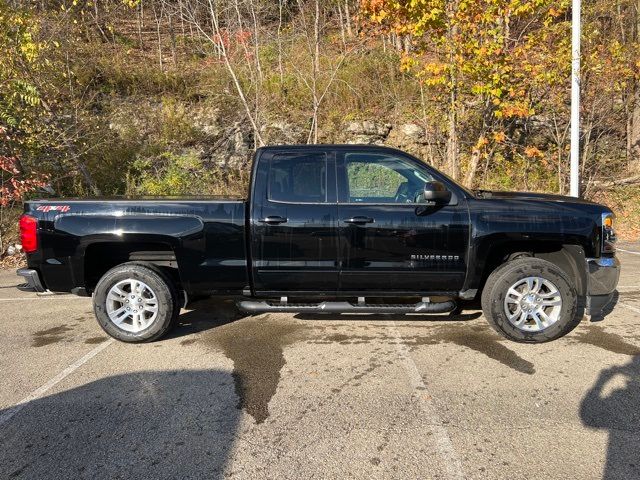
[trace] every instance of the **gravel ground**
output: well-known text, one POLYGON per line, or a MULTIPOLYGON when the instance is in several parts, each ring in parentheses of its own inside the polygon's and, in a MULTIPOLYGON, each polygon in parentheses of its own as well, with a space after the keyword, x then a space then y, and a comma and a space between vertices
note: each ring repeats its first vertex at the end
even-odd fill
POLYGON ((90 300, 69 295, 40 295, 17 291, 18 278, 9 270, 0 272, 0 478, 339 478, 640 479, 640 246, 628 244, 620 254, 623 265, 618 304, 604 322, 592 323, 586 318, 574 332, 561 340, 541 345, 521 345, 504 340, 490 330, 480 312, 469 311, 457 317, 441 316, 410 317, 269 315, 242 317, 228 301, 198 301, 182 312, 179 327, 167 338, 151 344, 127 345, 108 339, 94 320, 90 300))

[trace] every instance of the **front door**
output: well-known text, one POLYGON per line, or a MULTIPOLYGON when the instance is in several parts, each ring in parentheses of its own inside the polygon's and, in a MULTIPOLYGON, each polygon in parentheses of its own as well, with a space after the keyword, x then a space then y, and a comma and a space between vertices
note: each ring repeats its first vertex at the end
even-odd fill
POLYGON ((443 205, 429 204, 420 198, 426 182, 444 178, 422 163, 410 157, 405 157, 398 153, 345 151, 338 154, 338 172, 341 270, 339 290, 344 294, 351 292, 416 293, 457 291, 462 288, 465 276, 469 229, 469 215, 463 195, 453 193, 451 202, 443 205))
POLYGON ((277 294, 310 294, 318 292, 336 292, 338 282, 338 245, 336 184, 335 177, 335 157, 332 151, 312 150, 270 152, 262 155, 254 182, 253 205, 251 214, 252 230, 251 241, 252 271, 256 292, 264 295, 277 294))

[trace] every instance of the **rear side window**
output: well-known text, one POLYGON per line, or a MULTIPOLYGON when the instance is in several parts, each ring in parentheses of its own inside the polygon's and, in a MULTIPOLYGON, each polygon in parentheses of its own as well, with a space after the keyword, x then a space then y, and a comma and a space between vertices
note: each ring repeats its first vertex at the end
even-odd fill
POLYGON ((325 154, 307 154, 303 155, 277 156, 270 161, 269 182, 269 188, 268 192, 269 200, 292 203, 325 203, 327 199, 327 159, 325 154))

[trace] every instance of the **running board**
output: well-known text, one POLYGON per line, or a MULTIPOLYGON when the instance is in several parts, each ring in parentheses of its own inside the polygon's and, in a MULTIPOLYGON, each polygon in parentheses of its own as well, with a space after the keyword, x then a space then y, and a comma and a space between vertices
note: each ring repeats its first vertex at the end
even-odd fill
POLYGON ((248 300, 238 302, 238 308, 246 312, 254 313, 277 312, 286 312, 301 313, 305 312, 318 313, 364 313, 387 314, 431 313, 447 313, 453 311, 456 307, 455 302, 451 301, 436 303, 424 302, 424 301, 413 304, 369 304, 361 303, 355 304, 344 301, 326 301, 319 303, 289 303, 285 300, 280 302, 248 300))

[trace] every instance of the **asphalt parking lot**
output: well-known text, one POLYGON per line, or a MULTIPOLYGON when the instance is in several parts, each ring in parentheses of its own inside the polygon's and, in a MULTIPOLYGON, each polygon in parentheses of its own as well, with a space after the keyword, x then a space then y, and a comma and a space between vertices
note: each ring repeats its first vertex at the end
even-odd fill
POLYGON ((182 312, 178 328, 167 338, 151 344, 131 345, 109 340, 94 320, 90 300, 69 295, 39 295, 17 291, 18 278, 10 271, 0 271, 0 478, 373 478, 640 479, 640 252, 640 247, 631 245, 619 253, 623 266, 617 307, 600 323, 585 319, 573 333, 558 341, 541 345, 520 345, 503 339, 491 331, 479 311, 455 316, 404 317, 269 315, 241 317, 230 302, 198 301, 182 312))

